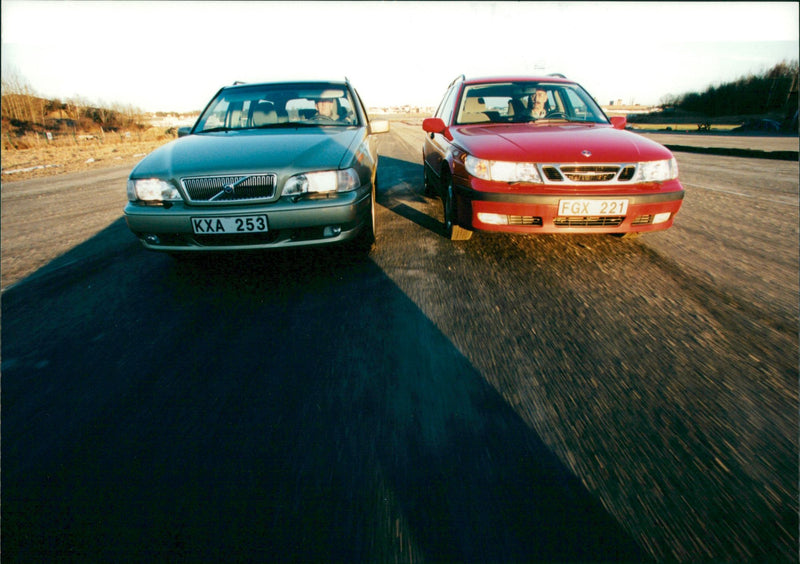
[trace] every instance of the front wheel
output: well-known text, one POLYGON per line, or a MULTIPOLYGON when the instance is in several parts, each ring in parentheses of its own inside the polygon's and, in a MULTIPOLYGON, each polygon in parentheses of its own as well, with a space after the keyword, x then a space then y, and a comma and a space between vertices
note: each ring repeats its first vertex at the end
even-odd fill
POLYGON ((352 241, 352 247, 357 252, 368 254, 374 246, 376 239, 376 219, 375 200, 376 190, 374 187, 370 199, 370 211, 367 222, 362 229, 352 241))
POLYGON ((436 188, 430 173, 424 162, 423 163, 423 191, 424 195, 429 196, 436 196, 436 188))
POLYGON ((448 175, 445 180, 445 192, 443 201, 444 213, 444 221, 445 233, 448 238, 453 241, 460 240, 469 240, 472 235, 472 231, 466 229, 456 224, 457 211, 452 178, 448 175))

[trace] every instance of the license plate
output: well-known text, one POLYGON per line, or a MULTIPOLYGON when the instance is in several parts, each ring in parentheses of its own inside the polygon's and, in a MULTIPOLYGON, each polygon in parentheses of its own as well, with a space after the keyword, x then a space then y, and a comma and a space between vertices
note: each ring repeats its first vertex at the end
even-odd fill
POLYGON ((616 216, 623 215, 627 212, 628 200, 624 199, 611 199, 595 200, 584 199, 580 200, 560 200, 558 208, 558 216, 616 216))
POLYGON ((195 234, 235 234, 264 232, 268 231, 267 215, 254 215, 250 216, 208 217, 191 219, 193 230, 195 234))

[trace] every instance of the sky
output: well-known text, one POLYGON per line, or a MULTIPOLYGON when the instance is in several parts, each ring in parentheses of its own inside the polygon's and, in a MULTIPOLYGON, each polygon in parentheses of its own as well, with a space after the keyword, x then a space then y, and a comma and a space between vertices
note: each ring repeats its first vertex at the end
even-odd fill
POLYGON ((657 105, 665 96, 704 91, 707 87, 765 71, 779 62, 798 60, 798 2, 347 2, 83 1, 2 0, 2 76, 18 78, 43 98, 72 99, 108 106, 130 106, 146 111, 200 111, 219 88, 238 80, 252 82, 292 79, 350 79, 367 106, 415 105, 436 107, 450 82, 457 76, 537 75, 558 72, 580 83, 602 104, 620 100, 626 104, 657 105))

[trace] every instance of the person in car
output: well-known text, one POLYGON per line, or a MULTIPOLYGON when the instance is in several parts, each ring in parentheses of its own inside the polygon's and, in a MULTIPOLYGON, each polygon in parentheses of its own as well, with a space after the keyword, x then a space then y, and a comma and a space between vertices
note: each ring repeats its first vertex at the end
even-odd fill
POLYGON ((338 101, 333 98, 320 98, 315 101, 315 106, 318 114, 314 116, 314 119, 319 119, 333 121, 338 121, 340 117, 338 110, 338 101))
POLYGON ((541 89, 537 89, 530 101, 530 113, 531 117, 536 119, 545 117, 547 113, 545 106, 547 99, 547 93, 541 89))

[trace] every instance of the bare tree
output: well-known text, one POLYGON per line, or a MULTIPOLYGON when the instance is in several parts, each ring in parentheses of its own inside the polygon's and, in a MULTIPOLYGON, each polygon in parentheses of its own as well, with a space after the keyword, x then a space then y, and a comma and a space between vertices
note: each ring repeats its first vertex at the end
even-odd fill
POLYGON ((14 67, 5 72, 2 78, 2 116, 11 119, 36 123, 43 123, 46 101, 40 98, 33 89, 14 67))
POLYGON ((23 93, 27 88, 18 72, 13 68, 2 75, 2 115, 9 119, 24 120, 23 93))

